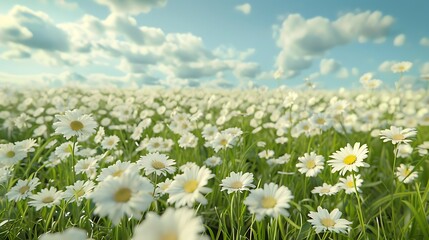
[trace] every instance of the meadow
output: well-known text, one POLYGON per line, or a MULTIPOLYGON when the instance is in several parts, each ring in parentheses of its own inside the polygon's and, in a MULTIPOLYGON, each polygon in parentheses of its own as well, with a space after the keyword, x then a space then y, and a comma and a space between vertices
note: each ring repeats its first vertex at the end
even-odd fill
POLYGON ((31 90, 0 89, 0 239, 153 239, 164 240, 195 239, 429 239, 429 161, 429 95, 426 90, 396 89, 325 90, 309 89, 265 88, 239 89, 92 89, 66 88, 31 90))

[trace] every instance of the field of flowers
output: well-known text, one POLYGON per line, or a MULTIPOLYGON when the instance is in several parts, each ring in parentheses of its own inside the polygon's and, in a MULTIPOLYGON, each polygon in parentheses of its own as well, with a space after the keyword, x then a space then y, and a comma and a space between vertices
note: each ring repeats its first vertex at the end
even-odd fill
POLYGON ((36 90, 0 89, 0 239, 145 239, 149 240, 246 239, 429 239, 429 185, 429 93, 423 90, 345 90, 333 91, 309 89, 304 90, 276 89, 219 90, 211 89, 96 89, 61 88, 36 90))

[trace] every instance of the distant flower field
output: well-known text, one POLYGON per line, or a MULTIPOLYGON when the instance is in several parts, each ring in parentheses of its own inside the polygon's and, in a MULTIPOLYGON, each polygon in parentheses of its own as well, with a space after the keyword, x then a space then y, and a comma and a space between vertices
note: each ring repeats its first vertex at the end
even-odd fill
POLYGON ((33 90, 0 89, 0 239, 130 239, 165 240, 224 239, 429 239, 429 93, 424 90, 372 90, 381 84, 367 75, 361 81, 367 89, 333 91, 309 89, 301 90, 255 88, 243 90, 189 89, 86 89, 68 88, 33 90))

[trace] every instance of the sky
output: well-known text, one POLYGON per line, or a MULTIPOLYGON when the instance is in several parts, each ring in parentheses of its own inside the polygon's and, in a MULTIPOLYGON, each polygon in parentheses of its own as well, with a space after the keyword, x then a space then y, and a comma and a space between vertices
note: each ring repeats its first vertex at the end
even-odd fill
POLYGON ((241 88, 251 86, 266 86, 272 88, 282 85, 299 87, 309 80, 319 88, 361 88, 359 80, 362 75, 369 72, 382 81, 384 87, 391 87, 399 80, 405 84, 423 85, 424 77, 429 75, 429 13, 429 0, 415 0, 411 2, 384 0, 345 1, 341 0, 258 0, 250 1, 218 0, 214 1, 192 0, 36 0, 18 0, 14 1, 0 1, 0 84, 6 86, 55 87, 67 85, 81 85, 91 87, 115 86, 122 87, 138 87, 151 86, 180 87, 241 88), (412 68, 401 76, 391 71, 391 65, 403 61, 413 62, 412 68))

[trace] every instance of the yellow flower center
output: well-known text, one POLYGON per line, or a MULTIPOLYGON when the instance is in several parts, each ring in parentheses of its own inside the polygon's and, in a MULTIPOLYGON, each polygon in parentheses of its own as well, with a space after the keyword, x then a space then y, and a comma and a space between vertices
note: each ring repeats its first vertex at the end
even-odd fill
POLYGON ((313 169, 316 165, 314 160, 312 158, 310 161, 309 159, 306 163, 306 167, 309 169, 313 169))
POLYGON ((321 125, 325 124, 326 121, 322 118, 318 118, 316 121, 317 124, 321 125))
POLYGON ((152 162, 152 167, 156 169, 162 169, 166 167, 164 163, 160 161, 155 161, 157 160, 153 161, 152 162))
POLYGON ((46 203, 51 203, 55 200, 54 199, 52 196, 48 196, 42 199, 42 203, 48 204, 46 203))
POLYGON ((76 121, 72 121, 70 124, 70 128, 74 131, 78 131, 84 128, 84 126, 82 122, 75 120, 76 121))
POLYGON ((347 183, 346 181, 346 186, 349 188, 353 188, 354 186, 354 182, 352 181, 348 181, 347 183))
POLYGON ((185 192, 189 193, 193 193, 196 190, 198 186, 198 182, 195 180, 190 180, 186 182, 183 187, 185 192))
POLYGON ((160 143, 156 142, 153 144, 154 149, 155 148, 158 148, 162 145, 160 143))
POLYGON ((404 170, 404 175, 405 177, 409 175, 411 172, 411 170, 407 168, 404 170))
POLYGON ((303 131, 304 130, 306 131, 310 129, 310 126, 308 125, 304 125, 303 127, 303 131))
POLYGON ((335 225, 335 221, 331 220, 333 219, 327 218, 325 218, 321 220, 321 224, 326 227, 333 227, 335 225))
POLYGON ((8 151, 6 154, 6 155, 8 158, 12 158, 16 155, 14 151, 8 151))
POLYGON ((356 156, 352 154, 353 155, 349 155, 344 158, 343 162, 348 165, 350 165, 354 163, 355 163, 355 162, 357 158, 356 156))
POLYGON ((29 186, 25 185, 26 186, 22 186, 19 190, 20 195, 21 194, 25 194, 30 188, 29 186))
POLYGON ((329 193, 330 191, 330 189, 326 188, 322 188, 321 191, 321 193, 329 193))
POLYGON ((242 187, 243 185, 244 184, 240 181, 236 181, 231 184, 231 188, 238 189, 242 187))
POLYGON ((132 193, 130 189, 128 188, 120 188, 114 195, 114 201, 121 203, 124 203, 129 201, 132 195, 132 193))
POLYGON ((117 170, 117 171, 111 174, 111 176, 115 177, 119 177, 122 176, 122 175, 124 171, 125 170, 117 170))
POLYGON ((226 139, 221 139, 220 141, 220 145, 225 146, 229 143, 228 142, 226 139))
POLYGON ((112 138, 112 140, 109 140, 107 144, 107 145, 111 146, 115 144, 115 142, 112 138))
POLYGON ((86 192, 82 189, 77 190, 79 191, 75 191, 75 197, 78 198, 82 197, 85 193, 86 192))
POLYGON ((276 206, 277 202, 278 201, 274 198, 270 196, 268 196, 263 198, 261 204, 263 208, 272 208, 276 206))
POLYGON ((173 232, 169 232, 169 233, 164 234, 160 236, 159 240, 176 240, 178 239, 177 234, 173 232))
POLYGON ((399 134, 395 134, 392 136, 392 140, 401 141, 399 140, 404 140, 405 138, 403 134, 397 133, 399 134))

